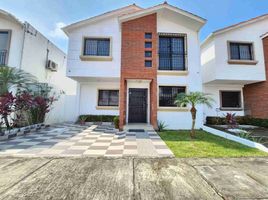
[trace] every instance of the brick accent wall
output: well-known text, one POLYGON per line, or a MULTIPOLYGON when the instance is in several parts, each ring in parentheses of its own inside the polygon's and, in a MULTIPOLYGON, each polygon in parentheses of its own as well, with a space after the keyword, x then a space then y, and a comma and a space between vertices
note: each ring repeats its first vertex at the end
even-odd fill
MULTIPOLYGON (((243 88, 244 95, 245 107, 250 111, 250 115, 253 117, 260 118, 268 118, 268 82, 267 80, 264 82, 251 84, 245 85, 244 90, 243 88)), ((266 78, 268 78, 268 37, 267 37, 263 39, 265 66, 266 78)))
POLYGON ((120 112, 120 128, 123 128, 123 126, 126 122, 126 114, 127 104, 126 106, 127 98, 127 79, 136 79, 151 80, 150 91, 150 119, 151 123, 155 128, 157 125, 157 37, 157 14, 152 14, 143 17, 125 22, 123 22, 121 27, 122 33, 121 63, 121 69, 120 92, 120 100, 119 104, 120 112), (152 67, 145 67, 145 50, 149 50, 152 51, 152 67), (145 41, 152 41, 152 48, 148 49, 145 49, 145 41), (152 33, 152 39, 145 39, 145 33, 152 33))

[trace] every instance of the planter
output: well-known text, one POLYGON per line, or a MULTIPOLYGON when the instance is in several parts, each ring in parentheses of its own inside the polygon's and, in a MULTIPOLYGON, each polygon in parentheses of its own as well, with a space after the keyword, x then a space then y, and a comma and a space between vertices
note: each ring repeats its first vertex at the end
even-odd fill
POLYGON ((34 124, 36 125, 25 126, 27 127, 15 128, 10 130, 6 130, 0 133, 0 140, 6 140, 10 138, 16 137, 17 136, 21 136, 31 132, 31 131, 35 131, 40 129, 45 128, 50 125, 40 124, 34 124))
POLYGON ((268 148, 261 144, 256 142, 236 136, 221 130, 216 129, 203 125, 203 130, 204 130, 209 133, 225 138, 229 140, 231 140, 242 144, 250 147, 259 149, 260 150, 268 153, 268 148))

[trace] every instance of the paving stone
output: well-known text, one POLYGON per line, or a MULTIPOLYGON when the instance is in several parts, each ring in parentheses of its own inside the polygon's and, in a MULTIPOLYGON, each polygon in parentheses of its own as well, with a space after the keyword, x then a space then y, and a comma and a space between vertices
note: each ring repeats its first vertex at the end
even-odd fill
POLYGON ((15 155, 17 152, 20 155, 25 155, 42 156, 46 155, 65 156, 77 155, 81 156, 84 155, 83 150, 92 156, 94 155, 99 156, 105 156, 106 150, 120 152, 115 154, 106 154, 109 155, 118 155, 119 158, 124 154, 123 149, 130 150, 124 153, 143 157, 158 156, 170 156, 174 155, 168 149, 164 142, 160 139, 152 139, 149 137, 157 137, 157 132, 150 132, 150 136, 147 132, 136 133, 136 132, 127 133, 123 132, 117 133, 107 133, 107 131, 114 131, 113 126, 101 126, 99 129, 107 130, 102 132, 97 132, 91 131, 97 127, 96 125, 86 128, 76 128, 80 125, 64 124, 59 124, 55 126, 48 127, 41 135, 40 132, 36 132, 31 135, 23 136, 1 143, 0 144, 0 154, 2 151, 2 155, 15 155), (165 152, 157 151, 157 149, 165 149, 165 152), (90 150, 94 150, 91 153, 90 150))

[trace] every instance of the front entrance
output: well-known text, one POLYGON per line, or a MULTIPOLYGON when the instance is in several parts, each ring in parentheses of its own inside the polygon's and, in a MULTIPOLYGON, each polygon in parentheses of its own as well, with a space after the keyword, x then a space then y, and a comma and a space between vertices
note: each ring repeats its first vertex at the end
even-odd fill
POLYGON ((134 88, 130 88, 129 91, 129 105, 128 122, 131 123, 147 123, 147 96, 148 90, 146 89, 134 88))

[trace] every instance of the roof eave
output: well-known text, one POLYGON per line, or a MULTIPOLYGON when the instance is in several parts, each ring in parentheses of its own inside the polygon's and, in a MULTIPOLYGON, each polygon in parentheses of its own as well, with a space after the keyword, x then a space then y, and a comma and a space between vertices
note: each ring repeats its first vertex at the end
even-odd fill
POLYGON ((215 35, 216 34, 212 33, 208 35, 201 44, 201 46, 200 44, 201 48, 206 45, 206 43, 213 39, 215 35))
POLYGON ((24 26, 24 23, 22 22, 13 15, 9 13, 8 12, 1 9, 0 10, 0 14, 1 14, 7 18, 18 24, 22 27, 24 26))
POLYGON ((172 5, 167 4, 163 3, 165 4, 162 4, 146 9, 130 14, 119 17, 119 21, 122 22, 129 21, 129 20, 144 16, 154 13, 160 10, 161 9, 165 8, 173 11, 183 15, 201 23, 202 24, 201 28, 205 23, 206 25, 207 20, 198 16, 183 10, 176 7, 170 6, 172 5))
POLYGON ((86 19, 73 23, 62 28, 62 29, 68 37, 69 31, 73 29, 85 25, 83 24, 88 24, 108 18, 114 16, 120 12, 121 11, 125 9, 129 8, 144 9, 135 4, 120 8, 113 11, 109 11, 109 12, 86 19))

